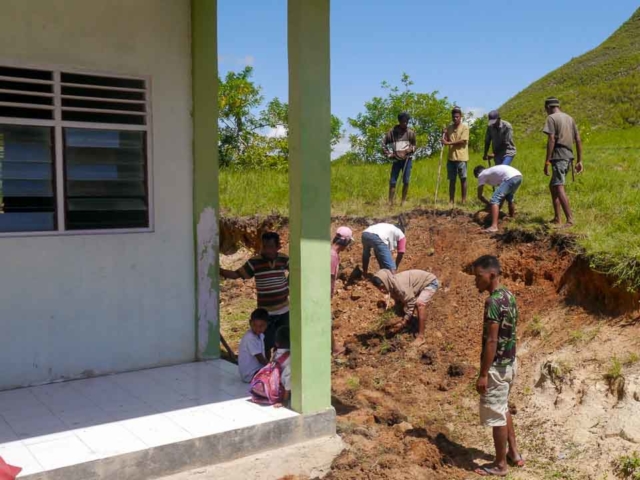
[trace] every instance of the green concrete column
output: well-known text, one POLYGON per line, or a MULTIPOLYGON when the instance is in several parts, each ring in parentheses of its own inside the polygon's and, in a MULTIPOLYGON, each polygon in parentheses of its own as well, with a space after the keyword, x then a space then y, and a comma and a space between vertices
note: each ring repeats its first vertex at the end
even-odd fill
POLYGON ((290 257, 292 364, 292 405, 295 410, 302 413, 313 413, 331 406, 331 368, 330 345, 331 324, 330 297, 330 36, 329 0, 288 0, 289 106, 290 257))
POLYGON ((193 172, 193 203, 196 277, 196 353, 199 360, 215 358, 220 356, 219 303, 219 280, 218 276, 219 248, 218 144, 218 107, 217 0, 192 0, 192 36, 193 144, 194 167, 193 172))

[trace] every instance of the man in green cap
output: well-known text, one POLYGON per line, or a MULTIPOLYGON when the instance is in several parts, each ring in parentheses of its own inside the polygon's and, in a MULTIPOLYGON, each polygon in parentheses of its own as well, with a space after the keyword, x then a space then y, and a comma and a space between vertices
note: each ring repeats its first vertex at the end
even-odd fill
POLYGON ((571 168, 574 160, 573 146, 575 142, 577 153, 577 162, 574 169, 578 174, 583 171, 582 156, 582 144, 576 123, 572 117, 561 111, 559 99, 550 97, 545 100, 545 109, 548 115, 543 131, 548 136, 547 151, 544 169, 545 176, 549 176, 549 166, 552 171, 551 175, 550 188, 554 211, 554 217, 550 223, 560 224, 560 208, 564 212, 566 219, 566 227, 573 226, 574 221, 568 198, 565 191, 566 176, 571 168))

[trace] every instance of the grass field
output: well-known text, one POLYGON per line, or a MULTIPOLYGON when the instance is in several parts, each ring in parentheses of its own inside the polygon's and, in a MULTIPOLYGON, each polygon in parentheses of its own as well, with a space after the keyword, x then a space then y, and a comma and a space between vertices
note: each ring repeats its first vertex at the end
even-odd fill
MULTIPOLYGON (((584 156, 585 172, 567 185, 567 189, 577 222, 572 231, 577 236, 578 244, 590 258, 594 267, 626 281, 631 288, 640 288, 640 128, 629 128, 585 135, 584 156)), ((387 204, 389 165, 369 165, 357 166, 338 164, 332 166, 332 211, 334 215, 378 216, 421 207, 433 207, 439 157, 417 160, 413 168, 410 201, 402 208, 390 209, 387 204)), ((275 213, 288 215, 288 178, 286 173, 264 170, 246 171, 222 170, 220 178, 221 206, 224 214, 234 216, 275 213)), ((524 173, 524 181, 517 198, 520 215, 516 227, 526 229, 539 229, 553 216, 548 186, 548 179, 543 173, 545 150, 544 136, 540 133, 540 141, 518 144, 518 154, 513 165, 524 173)), ((438 198, 438 208, 446 210, 448 199, 445 159, 443 166, 438 198)), ((470 170, 469 203, 465 210, 471 212, 479 210, 481 204, 475 200, 477 184, 470 170)), ((479 154, 473 154, 469 167, 483 163, 479 154)))

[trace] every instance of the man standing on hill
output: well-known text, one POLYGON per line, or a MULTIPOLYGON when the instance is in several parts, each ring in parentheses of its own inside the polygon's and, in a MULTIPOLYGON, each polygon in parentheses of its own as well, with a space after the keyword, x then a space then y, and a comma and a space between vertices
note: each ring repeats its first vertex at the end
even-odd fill
POLYGON ((386 157, 393 160, 391 171, 389 191, 389 203, 394 204, 395 191, 397 182, 400 172, 403 172, 403 187, 401 205, 405 202, 407 197, 410 180, 412 165, 412 155, 416 149, 416 136, 414 131, 407 126, 410 119, 410 115, 404 111, 398 115, 398 124, 389 131, 385 136, 382 143, 383 152, 386 157))
POLYGON ((469 128, 466 124, 462 122, 462 110, 458 107, 452 108, 452 122, 443 133, 442 143, 449 147, 447 167, 447 171, 449 182, 449 188, 450 204, 454 203, 455 197, 456 181, 458 177, 460 178, 462 194, 462 204, 466 203, 467 193, 467 165, 469 158, 468 146, 469 138, 469 128))
POLYGON ((480 372, 476 384, 476 389, 480 396, 480 418, 483 425, 492 427, 496 456, 493 464, 482 466, 474 471, 481 476, 507 476, 507 461, 519 467, 524 466, 524 461, 518 451, 513 422, 508 406, 509 394, 517 372, 516 351, 516 333, 518 314, 515 296, 500 283, 501 267, 497 257, 490 255, 483 255, 473 262, 473 269, 476 287, 480 293, 487 292, 490 296, 485 300, 480 372))
POLYGON ((574 156, 572 147, 575 141, 577 152, 577 162, 574 170, 579 174, 583 171, 582 156, 582 144, 576 123, 573 118, 560 110, 560 101, 554 97, 550 97, 545 100, 545 109, 548 115, 543 131, 548 137, 546 159, 544 169, 544 174, 549 177, 549 165, 552 169, 550 188, 554 211, 554 217, 551 223, 560 224, 560 207, 566 216, 566 226, 571 227, 574 222, 568 198, 565 191, 566 176, 573 167, 574 156))
POLYGON ((488 125, 485 136, 485 142, 483 159, 489 161, 493 157, 496 165, 510 165, 516 154, 516 148, 513 139, 513 129, 511 124, 501 119, 498 110, 493 110, 488 115, 488 125), (492 143, 493 147, 493 155, 488 155, 489 148, 492 143))

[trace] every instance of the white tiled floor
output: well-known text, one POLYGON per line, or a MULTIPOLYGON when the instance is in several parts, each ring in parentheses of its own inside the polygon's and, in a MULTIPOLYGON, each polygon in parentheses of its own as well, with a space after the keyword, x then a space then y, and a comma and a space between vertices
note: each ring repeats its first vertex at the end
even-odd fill
POLYGON ((235 365, 218 359, 217 361, 187 364, 9 391, 0 393, 0 455, 6 462, 24 468, 21 476, 213 434, 297 415, 289 410, 258 406, 247 401, 247 385, 240 382, 235 365))

